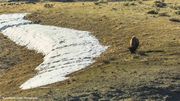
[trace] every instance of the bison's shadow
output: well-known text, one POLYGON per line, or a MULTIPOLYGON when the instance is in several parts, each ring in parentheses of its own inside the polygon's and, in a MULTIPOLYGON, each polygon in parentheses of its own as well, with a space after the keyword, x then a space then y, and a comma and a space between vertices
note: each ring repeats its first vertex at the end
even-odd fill
POLYGON ((148 54, 153 53, 162 53, 166 51, 163 50, 150 50, 146 51, 139 51, 136 53, 142 56, 148 56, 148 54))

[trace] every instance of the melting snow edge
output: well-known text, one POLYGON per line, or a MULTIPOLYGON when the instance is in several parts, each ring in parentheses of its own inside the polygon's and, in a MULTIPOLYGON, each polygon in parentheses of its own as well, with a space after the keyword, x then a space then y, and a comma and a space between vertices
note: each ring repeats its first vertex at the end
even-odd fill
POLYGON ((17 44, 22 45, 20 46, 25 46, 29 49, 32 49, 44 54, 45 55, 43 63, 41 63, 37 68, 36 66, 36 70, 38 70, 38 74, 28 80, 19 87, 22 89, 29 89, 38 87, 50 84, 68 79, 67 75, 79 70, 80 70, 88 66, 94 62, 94 58, 99 56, 103 52, 108 48, 106 47, 101 45, 97 39, 93 36, 92 36, 90 32, 84 31, 80 31, 72 29, 58 27, 52 26, 48 26, 36 24, 32 24, 31 21, 26 20, 22 19, 28 14, 26 13, 19 13, 15 14, 6 14, 0 15, 0 30, 3 34, 7 36, 17 44))

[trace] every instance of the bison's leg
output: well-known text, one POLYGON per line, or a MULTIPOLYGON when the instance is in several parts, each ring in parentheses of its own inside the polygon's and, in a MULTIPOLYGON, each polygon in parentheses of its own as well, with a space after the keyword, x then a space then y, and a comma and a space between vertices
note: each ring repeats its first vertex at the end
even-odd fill
POLYGON ((129 47, 129 52, 130 50, 131 54, 135 54, 136 53, 136 49, 132 47, 129 47))

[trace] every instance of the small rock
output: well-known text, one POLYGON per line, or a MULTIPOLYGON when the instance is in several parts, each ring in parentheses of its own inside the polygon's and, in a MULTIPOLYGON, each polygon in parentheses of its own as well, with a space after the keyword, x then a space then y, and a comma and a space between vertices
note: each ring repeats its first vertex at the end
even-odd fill
POLYGON ((148 14, 158 14, 158 11, 156 10, 151 10, 146 13, 148 14))
POLYGON ((180 22, 180 18, 170 18, 169 21, 176 22, 180 22))
POLYGON ((163 2, 165 1, 159 0, 155 0, 154 2, 154 6, 159 7, 161 8, 166 6, 167 4, 163 2))

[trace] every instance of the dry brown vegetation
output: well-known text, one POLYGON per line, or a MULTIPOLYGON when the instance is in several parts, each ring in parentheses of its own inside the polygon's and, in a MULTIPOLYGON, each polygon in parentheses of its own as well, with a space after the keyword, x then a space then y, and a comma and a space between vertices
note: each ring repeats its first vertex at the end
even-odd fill
POLYGON ((27 19, 47 25, 53 25, 57 26, 89 31, 95 36, 96 36, 103 45, 109 46, 108 50, 97 59, 97 62, 90 66, 86 69, 75 73, 71 75, 71 79, 64 82, 55 83, 51 85, 30 90, 23 91, 18 88, 20 84, 35 74, 33 70, 42 60, 42 56, 34 53, 33 51, 26 51, 16 56, 21 56, 26 55, 25 57, 21 57, 23 62, 16 64, 13 68, 8 70, 0 79, 0 95, 5 96, 36 96, 40 99, 45 99, 47 98, 55 100, 86 99, 92 99, 96 97, 99 99, 110 99, 115 101, 121 99, 134 100, 132 99, 143 100, 147 99, 151 100, 156 99, 171 101, 178 101, 180 92, 179 88, 180 86, 180 36, 180 23, 175 21, 170 21, 171 18, 180 18, 175 12, 178 4, 180 3, 179 0, 166 0, 167 6, 162 8, 154 7, 152 0, 147 1, 142 1, 142 3, 136 2, 120 2, 96 5, 93 3, 54 3, 54 8, 45 8, 43 4, 39 3, 35 5, 22 5, 17 7, 17 9, 9 9, 14 6, 0 6, 0 13, 25 12, 31 12, 27 19), (131 55, 128 51, 129 40, 133 35, 137 36, 140 41, 139 53, 136 55, 131 55), (148 14, 146 13, 153 9, 157 10, 158 14, 148 14), (160 16, 159 14, 164 12, 169 16, 160 16))
POLYGON ((17 45, 11 41, 6 37, 1 34, 0 35, 0 42, 1 44, 0 49, 1 47, 0 53, 1 51, 0 56, 1 61, 0 64, 0 70, 2 71, 0 75, 0 95, 3 94, 7 96, 10 96, 15 93, 12 92, 11 94, 9 93, 6 92, 9 91, 15 91, 15 92, 19 89, 18 86, 20 86, 23 82, 24 81, 33 76, 36 72, 34 71, 34 67, 38 66, 42 61, 42 55, 30 50, 28 50, 24 47, 21 47, 17 45))

